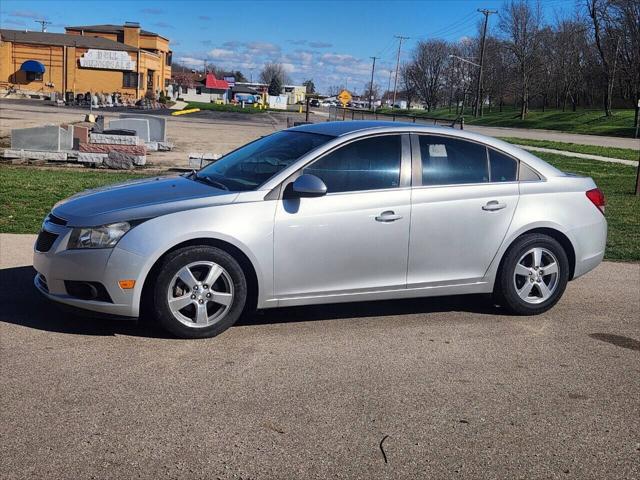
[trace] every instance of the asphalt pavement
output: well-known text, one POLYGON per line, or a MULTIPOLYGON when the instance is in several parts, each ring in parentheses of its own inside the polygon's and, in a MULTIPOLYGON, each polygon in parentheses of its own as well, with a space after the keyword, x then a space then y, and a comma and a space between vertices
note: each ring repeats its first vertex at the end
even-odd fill
POLYGON ((606 262, 588 275, 570 283, 563 299, 554 309, 539 317, 511 317, 494 307, 485 297, 473 296, 278 309, 254 315, 215 339, 192 341, 177 340, 131 322, 102 321, 70 317, 39 297, 32 286, 31 247, 34 235, 0 235, 0 479, 174 478, 187 479, 322 479, 329 478, 484 479, 638 479, 640 469, 640 265, 606 262))

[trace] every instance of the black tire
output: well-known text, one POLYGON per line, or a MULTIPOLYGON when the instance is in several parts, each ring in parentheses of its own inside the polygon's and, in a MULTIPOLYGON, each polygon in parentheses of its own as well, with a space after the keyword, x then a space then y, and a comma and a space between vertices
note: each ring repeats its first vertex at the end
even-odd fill
MULTIPOLYGON (((503 258, 496 280, 494 291, 494 296, 497 303, 503 306, 511 313, 518 315, 535 315, 543 313, 551 308, 558 302, 565 290, 569 277, 569 263, 567 255, 561 244, 552 237, 542 234, 527 234, 518 238, 509 248, 503 258), (537 247, 545 249, 555 256, 558 266, 555 289, 547 299, 536 304, 529 303, 519 296, 514 278, 515 270, 519 260, 530 250, 537 247)), ((529 280, 525 277, 524 284, 529 280)))
POLYGON ((247 282, 244 272, 238 262, 228 253, 218 248, 209 246, 194 246, 183 248, 170 253, 163 258, 159 267, 153 290, 153 303, 152 308, 155 318, 161 327, 178 337, 187 339, 206 338, 217 336, 233 325, 243 313, 247 298, 247 282), (233 299, 228 309, 222 318, 214 324, 205 327, 187 326, 175 317, 170 308, 167 293, 171 282, 179 270, 192 263, 203 261, 213 262, 226 270, 233 284, 233 299))

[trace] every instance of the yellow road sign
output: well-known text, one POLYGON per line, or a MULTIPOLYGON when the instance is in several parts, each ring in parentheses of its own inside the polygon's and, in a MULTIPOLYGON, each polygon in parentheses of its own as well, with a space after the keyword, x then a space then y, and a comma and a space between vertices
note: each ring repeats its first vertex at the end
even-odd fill
POLYGON ((338 100, 342 103, 343 107, 346 106, 347 103, 351 101, 352 97, 352 95, 347 90, 343 90, 338 96, 338 100))

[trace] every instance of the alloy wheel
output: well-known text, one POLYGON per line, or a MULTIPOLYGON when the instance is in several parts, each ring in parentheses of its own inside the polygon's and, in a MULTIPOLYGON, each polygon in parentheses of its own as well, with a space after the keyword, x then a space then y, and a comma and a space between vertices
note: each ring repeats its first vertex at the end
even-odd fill
POLYGON ((167 301, 171 312, 176 319, 186 326, 193 328, 202 328, 210 326, 221 321, 232 306, 234 297, 233 288, 233 282, 228 272, 221 266, 216 263, 208 261, 197 261, 184 266, 176 273, 169 284, 167 295, 167 301))
POLYGON ((522 255, 516 265, 513 277, 515 287, 517 295, 525 302, 531 304, 539 304, 544 302, 552 296, 558 286, 559 263, 556 257, 550 250, 540 247, 535 247, 530 249, 522 255))

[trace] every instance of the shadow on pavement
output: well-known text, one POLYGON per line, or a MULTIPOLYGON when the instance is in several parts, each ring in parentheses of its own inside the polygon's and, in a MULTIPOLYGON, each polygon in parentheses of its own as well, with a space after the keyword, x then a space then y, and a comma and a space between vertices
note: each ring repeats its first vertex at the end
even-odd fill
MULTIPOLYGON (((116 334, 157 338, 173 338, 169 335, 151 325, 131 320, 91 318, 90 313, 86 316, 80 316, 62 309, 42 296, 33 285, 35 270, 30 266, 0 269, 0 322, 18 325, 40 330, 71 334, 108 336, 116 334)), ((503 312, 494 306, 488 296, 478 295, 414 299, 334 304, 271 309, 244 316, 235 325, 242 326, 368 317, 380 317, 456 311, 464 311, 483 314, 499 315, 503 312)))

